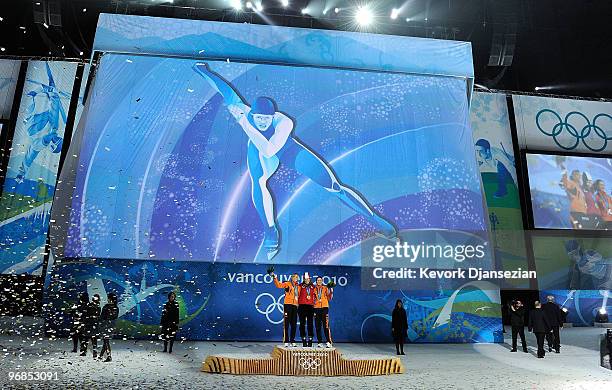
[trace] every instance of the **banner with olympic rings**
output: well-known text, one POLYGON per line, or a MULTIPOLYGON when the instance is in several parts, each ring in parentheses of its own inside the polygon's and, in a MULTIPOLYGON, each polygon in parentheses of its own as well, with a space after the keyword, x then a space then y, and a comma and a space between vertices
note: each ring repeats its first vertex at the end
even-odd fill
MULTIPOLYGON (((119 297, 119 319, 117 325, 117 336, 141 339, 158 338, 161 309, 169 292, 174 290, 179 304, 180 320, 179 338, 194 340, 282 341, 284 290, 274 287, 272 276, 267 273, 268 265, 219 263, 105 259, 82 259, 74 262, 56 264, 52 273, 49 287, 45 293, 45 320, 47 332, 60 336, 67 336, 71 323, 70 309, 77 301, 80 293, 99 294, 104 304, 108 293, 113 292, 119 297)), ((403 300, 408 316, 408 340, 414 343, 449 342, 458 343, 498 342, 502 341, 501 314, 499 291, 487 283, 448 291, 365 291, 360 289, 361 282, 360 267, 342 266, 275 265, 275 272, 281 281, 289 280, 292 273, 303 274, 308 271, 312 277, 321 276, 324 284, 335 281, 334 294, 329 311, 332 339, 337 342, 391 342, 390 322, 392 310, 397 299, 403 300)), ((299 330, 295 337, 299 341, 299 330)))
POLYGON ((612 154, 612 103, 604 102, 532 96, 514 95, 513 100, 518 135, 521 148, 525 149, 583 153, 591 153, 612 154))

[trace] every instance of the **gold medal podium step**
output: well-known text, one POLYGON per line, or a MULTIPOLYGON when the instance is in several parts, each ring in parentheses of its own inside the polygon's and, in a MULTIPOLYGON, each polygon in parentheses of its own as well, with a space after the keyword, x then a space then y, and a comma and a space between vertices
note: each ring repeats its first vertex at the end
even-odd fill
POLYGON ((404 368, 400 359, 396 357, 377 359, 347 359, 335 348, 287 348, 276 345, 269 358, 236 358, 211 355, 207 357, 202 366, 202 371, 212 373, 246 375, 272 375, 295 376, 370 376, 396 374, 404 373, 404 368))

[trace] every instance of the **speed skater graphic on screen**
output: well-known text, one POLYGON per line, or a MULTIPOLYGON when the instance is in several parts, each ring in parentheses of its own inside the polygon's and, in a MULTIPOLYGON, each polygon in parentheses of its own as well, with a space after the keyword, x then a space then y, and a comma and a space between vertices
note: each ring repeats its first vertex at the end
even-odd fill
POLYGON ((48 79, 48 85, 28 78, 27 82, 37 85, 37 88, 33 89, 26 94, 31 98, 31 103, 28 107, 27 112, 27 117, 23 120, 27 125, 27 131, 30 138, 30 142, 24 158, 19 167, 16 180, 19 184, 24 181, 28 171, 38 156, 40 152, 47 148, 52 153, 60 153, 62 148, 63 140, 57 133, 60 123, 60 118, 66 124, 66 113, 62 104, 62 99, 69 100, 71 95, 65 92, 58 90, 55 84, 53 76, 49 65, 45 62, 48 79))
POLYGON ((267 253, 268 260, 272 258, 279 252, 281 236, 275 216, 275 207, 272 195, 268 187, 268 181, 277 170, 280 163, 294 169, 334 195, 350 208, 364 217, 376 227, 378 235, 391 239, 396 239, 397 233, 395 226, 374 211, 365 199, 352 188, 342 183, 333 171, 329 164, 316 154, 293 135, 295 124, 291 118, 278 110, 275 101, 268 97, 258 96, 252 105, 246 103, 232 85, 210 69, 206 63, 196 63, 193 68, 210 83, 213 88, 221 94, 230 113, 248 137, 247 164, 252 186, 252 201, 264 226, 265 232, 262 247, 267 253))

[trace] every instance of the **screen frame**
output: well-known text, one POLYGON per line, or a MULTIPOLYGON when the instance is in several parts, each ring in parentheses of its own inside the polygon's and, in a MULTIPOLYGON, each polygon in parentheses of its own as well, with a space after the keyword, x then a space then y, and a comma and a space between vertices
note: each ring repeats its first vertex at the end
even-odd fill
MULTIPOLYGON (((412 76, 423 76, 429 78, 444 78, 450 80, 459 80, 469 87, 470 77, 454 75, 434 74, 384 69, 373 69, 353 67, 277 62, 279 61, 234 59, 232 63, 250 65, 254 64, 276 66, 291 68, 315 69, 361 73, 372 73, 389 75, 412 76)), ((88 107, 90 103, 89 99, 95 90, 95 82, 97 78, 97 72, 101 70, 103 58, 108 55, 155 58, 160 59, 171 59, 207 62, 205 61, 224 62, 230 61, 225 57, 218 57, 207 55, 197 57, 193 55, 179 55, 144 53, 134 53, 117 50, 93 50, 90 71, 86 82, 87 86, 84 92, 84 106, 88 107)), ((99 257, 89 256, 65 256, 66 245, 64 245, 60 254, 64 261, 75 261, 83 259, 95 259, 99 257)), ((487 228, 484 232, 489 230, 488 210, 484 194, 481 190, 483 211, 485 215, 484 222, 487 228)), ((135 260, 144 260, 144 258, 111 256, 113 257, 100 257, 104 259, 135 260)), ((57 181, 66 182, 76 181, 77 173, 71 178, 63 178, 60 171, 57 181)), ((155 261, 194 261, 192 260, 179 260, 172 258, 156 258, 155 261)), ((71 188, 69 212, 72 215, 72 199, 76 190, 71 188)), ((466 101, 469 108, 471 105, 472 95, 466 95, 466 101)), ((64 229, 55 224, 50 224, 50 229, 64 229)), ((64 233, 57 234, 64 236, 58 239, 65 243, 66 237, 64 233)), ((77 164, 81 164, 81 154, 78 152, 77 164)), ((80 150, 82 140, 76 141, 80 150)), ((54 209, 59 209, 54 198, 54 209)), ((77 131, 78 124, 74 123, 74 131, 77 131)), ((466 119, 469 123, 469 109, 466 119)), ((76 140, 71 140, 71 144, 76 140)))
POLYGON ((598 236, 607 237, 612 237, 612 231, 608 230, 574 229, 544 228, 535 226, 534 219, 529 170, 526 158, 528 154, 535 155, 574 157, 608 159, 612 158, 610 155, 594 153, 577 153, 535 149, 522 149, 520 152, 521 163, 524 168, 523 176, 525 181, 525 203, 528 228, 535 231, 542 232, 548 232, 552 235, 563 235, 564 231, 568 236, 570 231, 575 237, 594 237, 596 232, 598 236))

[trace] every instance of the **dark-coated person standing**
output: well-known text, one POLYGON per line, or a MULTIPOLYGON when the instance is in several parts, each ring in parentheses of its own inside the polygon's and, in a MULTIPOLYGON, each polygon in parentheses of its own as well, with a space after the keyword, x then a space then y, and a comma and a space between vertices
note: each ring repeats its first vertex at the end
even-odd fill
POLYGON ((549 295, 547 298, 547 302, 542 307, 551 328, 551 332, 547 333, 546 337, 548 345, 549 353, 554 349, 556 353, 560 353, 560 330, 563 326, 563 319, 564 315, 559 307, 554 301, 554 296, 549 295))
POLYGON ((393 337, 395 342, 397 355, 405 355, 403 348, 404 342, 407 335, 408 325, 406 312, 403 306, 402 300, 398 299, 392 313, 392 331, 393 337))
POLYGON ((79 302, 74 305, 72 309, 72 319, 71 336, 73 343, 73 347, 72 352, 78 353, 79 341, 83 339, 84 334, 85 322, 85 318, 87 313, 87 309, 89 304, 89 297, 87 293, 82 293, 79 297, 79 302))
POLYGON ((520 300, 514 300, 508 307, 508 313, 512 330, 512 347, 511 352, 517 352, 517 336, 520 335, 522 346, 523 352, 528 352, 527 347, 524 330, 525 322, 524 318, 525 316, 525 310, 523 305, 520 300))
POLYGON ((114 293, 110 293, 107 295, 108 303, 103 306, 100 318, 100 334, 103 339, 103 344, 99 359, 103 361, 105 353, 107 356, 105 362, 112 362, 110 341, 113 336, 116 321, 118 317, 119 311, 117 304, 117 297, 114 293))
POLYGON ((544 345, 544 341, 546 334, 550 332, 550 325, 547 320, 545 312, 543 311, 541 303, 539 301, 535 301, 535 309, 531 310, 529 314, 529 331, 534 333, 536 337, 538 347, 537 358, 544 358, 545 354, 544 345))
POLYGON ((81 342, 81 356, 86 356, 87 352, 87 344, 91 340, 92 346, 93 359, 97 359, 97 343, 99 328, 98 330, 100 314, 100 297, 98 294, 94 294, 92 301, 88 305, 85 317, 85 323, 84 330, 81 342))
POLYGON ((172 353, 173 345, 179 325, 179 307, 176 301, 176 295, 173 291, 168 294, 168 299, 163 308, 160 324, 161 326, 161 336, 164 342, 164 352, 172 353))

